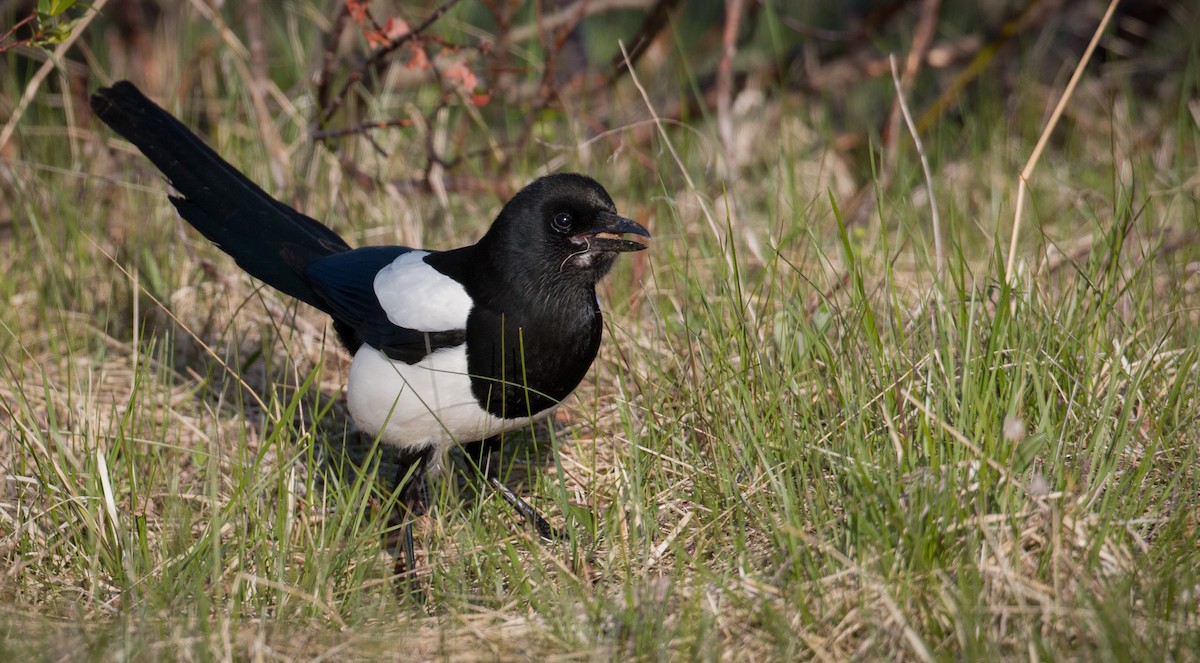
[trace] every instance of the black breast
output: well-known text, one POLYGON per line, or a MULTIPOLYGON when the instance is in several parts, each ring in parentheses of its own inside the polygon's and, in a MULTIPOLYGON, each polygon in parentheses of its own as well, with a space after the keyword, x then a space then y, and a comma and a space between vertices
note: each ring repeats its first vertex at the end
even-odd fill
POLYGON ((557 262, 512 259, 510 252, 492 250, 478 245, 432 255, 425 262, 462 284, 473 301, 466 328, 467 359, 473 395, 484 410, 503 419, 526 418, 559 403, 573 391, 589 369, 597 353, 602 336, 602 319, 592 279, 560 277, 557 262), (506 259, 497 266, 496 255, 506 259))
POLYGON ((577 387, 596 356, 602 335, 602 317, 592 291, 560 302, 550 310, 508 306, 506 313, 478 305, 471 312, 467 327, 468 370, 471 376, 473 394, 485 411, 502 418, 520 418, 530 416, 559 403, 577 387))

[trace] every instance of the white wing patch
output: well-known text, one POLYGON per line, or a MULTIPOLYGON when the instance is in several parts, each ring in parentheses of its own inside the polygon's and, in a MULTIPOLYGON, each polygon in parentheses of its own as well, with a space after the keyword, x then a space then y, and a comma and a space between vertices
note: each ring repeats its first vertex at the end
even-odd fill
POLYGON ((397 326, 418 331, 433 332, 465 328, 473 301, 457 281, 439 272, 423 260, 430 252, 422 251, 411 251, 401 255, 377 273, 373 283, 375 294, 389 321, 397 326))

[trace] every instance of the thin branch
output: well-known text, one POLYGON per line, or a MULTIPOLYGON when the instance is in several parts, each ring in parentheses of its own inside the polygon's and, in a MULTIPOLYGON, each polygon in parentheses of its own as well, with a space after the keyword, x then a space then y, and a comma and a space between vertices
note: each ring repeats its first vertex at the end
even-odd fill
POLYGON ((349 13, 348 7, 345 2, 340 2, 329 33, 325 37, 323 49, 322 63, 316 79, 316 96, 318 112, 327 106, 329 94, 329 86, 332 79, 333 69, 336 59, 338 43, 343 32, 349 13))
POLYGON ((97 0, 89 8, 88 13, 77 23, 69 36, 55 49, 53 57, 44 62, 27 84, 21 98, 13 111, 8 121, 0 132, 0 153, 2 153, 16 129, 16 125, 35 96, 42 83, 57 63, 62 62, 63 57, 86 30, 87 26, 98 16, 109 0, 97 0))
MULTIPOLYGON (((782 13, 779 8, 774 9, 782 24, 796 32, 804 36, 823 41, 836 42, 860 42, 887 26, 892 18, 913 0, 894 0, 888 4, 879 5, 868 12, 859 25, 848 30, 833 30, 811 26, 795 18, 782 13)), ((759 5, 766 6, 768 0, 758 0, 759 5)))
POLYGON ((623 47, 621 54, 614 57, 610 66, 612 70, 604 85, 611 85, 625 73, 631 70, 656 37, 668 23, 669 13, 675 6, 679 4, 679 0, 658 0, 646 15, 641 26, 630 42, 628 49, 623 47))
MULTIPOLYGON (((516 141, 516 145, 526 145, 532 135, 534 127, 542 112, 558 99, 558 87, 555 83, 559 57, 571 34, 585 16, 586 2, 577 2, 563 11, 556 13, 553 26, 549 25, 539 10, 535 25, 542 37, 542 42, 547 45, 545 49, 546 57, 536 96, 526 114, 526 118, 516 141), (575 11, 574 15, 567 14, 566 11, 575 11)), ((501 168, 507 168, 514 155, 510 150, 500 162, 501 168)))
POLYGON ((358 67, 340 87, 335 97, 323 109, 320 117, 319 126, 324 126, 342 106, 346 96, 353 85, 363 80, 368 72, 382 64, 384 60, 401 46, 415 39, 457 4, 460 0, 446 0, 419 24, 413 27, 407 32, 392 39, 385 45, 374 51, 371 56, 358 67))
POLYGON ((1004 21, 994 33, 995 35, 980 47, 970 49, 976 51, 973 58, 955 78, 951 84, 944 89, 935 102, 928 107, 917 120, 917 125, 920 130, 925 130, 933 121, 956 103, 961 97, 964 90, 974 81, 993 63, 1003 47, 1014 38, 1025 33, 1025 29, 1038 18, 1038 11, 1056 0, 1030 0, 1010 18, 1004 21))
POLYGON ((350 135, 365 134, 370 131, 389 128, 405 128, 413 126, 413 120, 409 118, 404 119, 365 121, 352 126, 333 129, 317 130, 310 131, 310 137, 315 140, 344 137, 350 135))
POLYGON ((574 25, 583 18, 615 11, 647 9, 657 0, 577 0, 577 1, 551 14, 540 15, 537 24, 513 28, 505 40, 511 43, 517 43, 537 37, 547 31, 556 29, 568 24, 574 25))
POLYGON ((3 43, 16 34, 16 31, 26 24, 31 22, 37 17, 37 13, 33 13, 18 22, 14 25, 0 37, 0 54, 12 48, 32 42, 33 37, 8 44, 3 43))

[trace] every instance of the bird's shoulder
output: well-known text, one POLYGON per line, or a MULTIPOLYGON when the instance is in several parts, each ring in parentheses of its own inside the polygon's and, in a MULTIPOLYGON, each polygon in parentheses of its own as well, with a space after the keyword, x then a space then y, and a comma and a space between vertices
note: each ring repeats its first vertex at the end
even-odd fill
POLYGON ((304 266, 304 277, 327 304, 326 308, 334 318, 350 351, 356 351, 363 342, 382 351, 390 358, 414 364, 436 350, 461 344, 465 339, 466 320, 471 306, 470 299, 462 285, 427 263, 424 258, 434 253, 400 246, 378 246, 361 248, 320 258, 304 266))
POLYGON ((437 267, 442 260, 426 260, 433 256, 445 257, 448 253, 414 250, 402 254, 380 269, 374 277, 373 286, 377 299, 391 322, 395 325, 421 331, 434 331, 465 328, 473 302, 466 285, 453 271, 443 271, 437 267))

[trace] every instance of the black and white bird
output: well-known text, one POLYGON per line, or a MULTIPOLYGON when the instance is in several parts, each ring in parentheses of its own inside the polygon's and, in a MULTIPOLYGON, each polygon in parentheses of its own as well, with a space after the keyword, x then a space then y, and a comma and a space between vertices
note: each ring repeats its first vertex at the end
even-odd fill
POLYGON ((550 175, 533 181, 507 202, 487 232, 475 244, 447 251, 419 250, 398 246, 351 247, 328 227, 269 196, 128 81, 97 90, 90 102, 96 116, 143 152, 165 175, 178 194, 170 198, 180 215, 252 276, 330 315, 339 340, 353 357, 347 384, 347 406, 358 429, 398 448, 410 462, 435 463, 455 444, 481 441, 547 416, 581 381, 596 356, 602 336, 602 317, 594 286, 609 271, 619 253, 642 250, 647 244, 625 236, 651 237, 643 226, 618 214, 608 192, 591 178, 575 174, 550 175))

